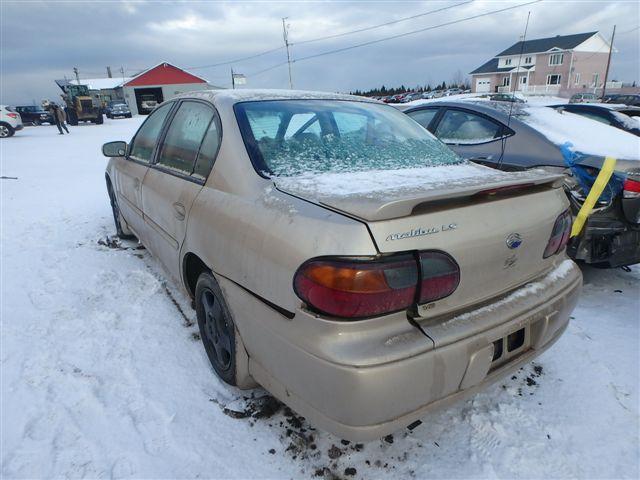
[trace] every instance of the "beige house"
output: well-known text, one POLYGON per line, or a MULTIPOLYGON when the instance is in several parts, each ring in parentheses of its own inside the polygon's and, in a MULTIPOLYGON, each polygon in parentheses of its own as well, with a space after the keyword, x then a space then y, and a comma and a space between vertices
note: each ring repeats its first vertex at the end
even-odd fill
POLYGON ((522 41, 516 43, 470 73, 472 80, 471 84, 472 92, 483 93, 521 92, 527 94, 569 95, 578 92, 594 91, 601 88, 604 80, 610 43, 597 32, 586 33, 522 41))

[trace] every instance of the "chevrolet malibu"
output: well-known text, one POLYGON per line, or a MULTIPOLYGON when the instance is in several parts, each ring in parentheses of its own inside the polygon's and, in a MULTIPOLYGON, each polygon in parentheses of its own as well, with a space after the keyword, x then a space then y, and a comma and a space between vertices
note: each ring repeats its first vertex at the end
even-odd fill
POLYGON ((165 102, 154 110, 128 144, 120 140, 103 145, 103 153, 110 158, 105 175, 118 236, 137 236, 193 300, 204 348, 216 374, 229 384, 248 389, 259 384, 316 425, 348 440, 368 440, 386 435, 425 416, 428 411, 473 394, 535 357, 555 342, 565 330, 581 289, 582 274, 564 252, 572 222, 560 176, 541 171, 503 172, 464 161, 412 119, 388 105, 359 97, 311 92, 240 90, 191 92, 165 102))

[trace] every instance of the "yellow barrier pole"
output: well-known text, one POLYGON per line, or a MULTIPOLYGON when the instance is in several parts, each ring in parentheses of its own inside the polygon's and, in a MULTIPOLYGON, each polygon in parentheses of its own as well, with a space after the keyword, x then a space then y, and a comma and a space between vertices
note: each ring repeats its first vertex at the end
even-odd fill
POLYGON ((600 197, 609 180, 613 173, 616 163, 616 159, 611 157, 606 157, 603 165, 583 205, 579 211, 573 224, 570 237, 573 237, 579 235, 596 202, 600 197))

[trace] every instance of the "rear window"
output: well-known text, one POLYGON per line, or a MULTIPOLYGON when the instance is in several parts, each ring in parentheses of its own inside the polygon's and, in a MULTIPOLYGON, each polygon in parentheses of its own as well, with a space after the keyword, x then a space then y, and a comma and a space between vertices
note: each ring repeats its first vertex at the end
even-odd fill
POLYGON ((412 168, 460 163, 462 161, 456 154, 403 113, 390 106, 364 102, 314 99, 248 102, 235 104, 236 114, 247 150, 256 169, 265 176, 294 176, 308 173, 347 172, 412 168))

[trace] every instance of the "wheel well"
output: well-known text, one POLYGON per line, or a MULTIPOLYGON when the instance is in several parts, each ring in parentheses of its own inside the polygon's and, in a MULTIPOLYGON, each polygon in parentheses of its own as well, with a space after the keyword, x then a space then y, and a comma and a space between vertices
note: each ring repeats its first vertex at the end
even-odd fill
POLYGON ((188 292, 192 298, 195 296, 196 283, 201 273, 210 271, 206 264, 196 255, 192 253, 187 253, 184 258, 183 263, 183 278, 188 292))

